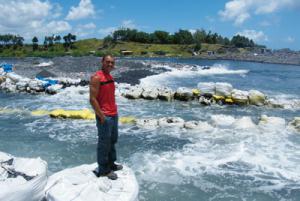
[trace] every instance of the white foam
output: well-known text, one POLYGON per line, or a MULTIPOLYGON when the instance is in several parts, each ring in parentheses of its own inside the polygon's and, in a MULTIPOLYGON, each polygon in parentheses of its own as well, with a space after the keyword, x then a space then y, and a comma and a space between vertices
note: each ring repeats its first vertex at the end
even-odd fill
POLYGON ((50 62, 43 62, 34 66, 38 67, 46 67, 50 66, 54 64, 53 61, 48 61, 50 62))
POLYGON ((236 70, 228 69, 228 67, 224 65, 219 64, 215 64, 215 65, 211 67, 208 69, 203 69, 200 67, 194 68, 196 67, 187 66, 178 69, 172 68, 171 71, 166 72, 156 75, 149 76, 140 80, 141 85, 146 86, 168 86, 168 80, 171 79, 178 78, 183 79, 191 77, 204 76, 218 75, 225 74, 246 74, 250 71, 248 70, 236 70))

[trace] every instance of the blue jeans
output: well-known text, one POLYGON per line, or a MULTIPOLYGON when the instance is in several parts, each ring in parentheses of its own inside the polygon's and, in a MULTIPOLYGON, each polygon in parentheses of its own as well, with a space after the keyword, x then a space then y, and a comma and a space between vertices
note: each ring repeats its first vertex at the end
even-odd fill
POLYGON ((106 116, 103 124, 100 123, 100 119, 96 116, 96 123, 98 131, 98 141, 97 152, 98 172, 101 174, 105 174, 111 171, 111 166, 116 160, 116 151, 115 144, 117 143, 118 135, 118 115, 114 116, 106 116))

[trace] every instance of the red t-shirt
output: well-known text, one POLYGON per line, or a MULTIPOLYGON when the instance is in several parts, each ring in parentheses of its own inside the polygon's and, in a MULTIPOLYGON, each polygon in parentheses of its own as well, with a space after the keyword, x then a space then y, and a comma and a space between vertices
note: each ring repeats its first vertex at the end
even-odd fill
POLYGON ((113 116, 117 115, 117 106, 115 100, 115 85, 113 77, 109 74, 105 73, 101 70, 99 71, 97 71, 96 74, 100 79, 100 84, 97 99, 99 105, 102 112, 107 116, 113 116))

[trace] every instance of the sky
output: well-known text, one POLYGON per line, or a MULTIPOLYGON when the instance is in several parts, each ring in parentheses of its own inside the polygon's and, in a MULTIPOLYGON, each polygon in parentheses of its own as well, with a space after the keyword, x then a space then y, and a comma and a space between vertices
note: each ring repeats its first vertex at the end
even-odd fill
POLYGON ((70 33, 77 35, 77 39, 94 38, 102 38, 110 34, 115 30, 121 27, 126 28, 132 28, 150 33, 156 30, 168 31, 172 34, 180 29, 185 29, 193 32, 198 29, 202 28, 208 31, 216 32, 221 35, 231 38, 235 35, 243 35, 254 40, 256 43, 265 45, 271 49, 289 48, 295 50, 300 50, 300 27, 297 22, 300 18, 300 0, 187 0, 183 1, 175 0, 153 0, 149 1, 137 0, 66 0, 62 1, 54 0, 0 0, 0 34, 18 34, 24 37, 26 42, 30 42, 33 36, 37 36, 41 42, 45 36, 56 35, 63 35, 70 33))

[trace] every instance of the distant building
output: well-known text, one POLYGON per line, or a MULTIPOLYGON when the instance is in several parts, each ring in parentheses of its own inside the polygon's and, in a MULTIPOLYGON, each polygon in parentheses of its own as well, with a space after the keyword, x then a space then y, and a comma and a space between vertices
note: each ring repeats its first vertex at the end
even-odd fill
POLYGON ((132 55, 133 53, 133 51, 125 50, 121 50, 120 53, 125 56, 128 55, 132 55))

